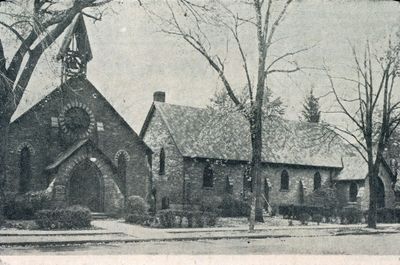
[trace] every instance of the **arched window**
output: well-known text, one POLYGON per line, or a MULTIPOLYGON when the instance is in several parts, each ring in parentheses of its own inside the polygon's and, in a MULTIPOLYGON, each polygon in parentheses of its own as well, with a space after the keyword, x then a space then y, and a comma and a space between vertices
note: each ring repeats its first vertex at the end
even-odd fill
POLYGON ((300 179, 299 184, 299 202, 300 204, 304 204, 304 186, 302 181, 300 179))
POLYGON ((317 190, 321 188, 321 176, 319 172, 316 172, 314 175, 314 190, 317 190))
POLYGON ((204 169, 203 174, 203 187, 213 187, 213 171, 210 164, 207 164, 204 169))
POLYGON ((19 190, 22 194, 30 190, 31 179, 32 175, 31 168, 31 153, 28 147, 25 147, 21 149, 20 156, 20 171, 19 186, 19 190))
POLYGON ((169 198, 167 197, 163 197, 161 203, 161 208, 164 209, 168 209, 169 207, 169 198))
POLYGON ((125 196, 126 188, 126 178, 127 164, 127 160, 124 154, 122 153, 118 156, 117 160, 118 168, 117 167, 118 175, 122 185, 122 191, 125 196))
POLYGON ((287 171, 285 170, 283 170, 281 174, 281 188, 279 189, 284 190, 289 190, 289 175, 287 171))
POLYGON ((159 175, 164 175, 165 173, 165 153, 164 148, 161 148, 159 156, 159 175))
POLYGON ((246 166, 244 171, 243 178, 243 191, 244 193, 249 191, 252 192, 252 181, 250 173, 250 166, 246 166))
POLYGON ((353 181, 350 185, 349 190, 349 201, 352 202, 356 202, 357 200, 358 191, 358 187, 356 183, 354 182, 353 181))

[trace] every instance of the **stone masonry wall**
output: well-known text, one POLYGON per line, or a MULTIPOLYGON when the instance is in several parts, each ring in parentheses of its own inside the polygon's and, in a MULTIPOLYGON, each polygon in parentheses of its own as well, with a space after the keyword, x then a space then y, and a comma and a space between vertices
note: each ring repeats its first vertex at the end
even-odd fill
POLYGON ((68 206, 68 197, 69 181, 74 167, 84 160, 89 158, 95 164, 101 173, 100 185, 102 186, 101 194, 102 200, 101 204, 103 205, 105 213, 117 213, 123 211, 124 201, 124 197, 119 188, 114 180, 115 176, 111 166, 104 158, 103 156, 91 148, 86 150, 86 146, 78 151, 60 166, 55 176, 53 192, 53 206, 68 206))
POLYGON ((176 204, 180 205, 183 204, 183 190, 184 180, 183 158, 176 146, 174 141, 169 132, 159 112, 155 109, 151 120, 144 136, 143 139, 148 146, 152 149, 153 153, 152 167, 153 179, 153 184, 156 189, 156 195, 157 209, 161 209, 161 204, 162 198, 167 197, 170 204, 176 204), (165 156, 165 175, 159 175, 160 155, 161 148, 164 148, 165 156))
MULTIPOLYGON (((321 176, 321 183, 322 187, 330 185, 331 170, 327 169, 307 168, 302 168, 290 166, 269 166, 264 164, 262 170, 262 187, 267 178, 270 186, 269 195, 270 205, 299 204, 299 183, 301 179, 303 184, 305 197, 313 192, 314 184, 314 173, 319 172, 321 176), (288 171, 289 177, 289 190, 280 190, 281 178, 281 173, 284 169, 288 171)), ((245 170, 245 164, 239 164, 212 165, 214 176, 214 184, 212 188, 203 188, 203 171, 208 162, 189 159, 185 163, 185 175, 188 188, 188 201, 195 204, 201 197, 214 195, 223 196, 226 192, 226 177, 228 176, 233 187, 233 195, 238 198, 242 197, 243 193, 243 177, 245 170)))
POLYGON ((94 114, 95 124, 90 138, 104 153, 114 166, 117 167, 117 155, 122 152, 127 154, 127 172, 126 176, 127 184, 127 195, 139 195, 145 198, 148 192, 148 181, 150 170, 147 161, 147 155, 150 155, 150 151, 143 143, 139 137, 119 115, 90 82, 84 79, 71 79, 65 85, 55 90, 11 124, 10 129, 8 145, 7 176, 7 189, 11 191, 18 191, 20 170, 19 161, 19 153, 22 145, 30 145, 35 152, 31 156, 32 173, 31 190, 39 190, 47 188, 52 176, 44 169, 56 158, 58 154, 65 150, 72 144, 67 141, 59 125, 52 127, 52 117, 58 119, 63 108, 75 102, 82 104, 94 114), (98 121, 103 124, 103 130, 98 130, 97 125, 98 121))

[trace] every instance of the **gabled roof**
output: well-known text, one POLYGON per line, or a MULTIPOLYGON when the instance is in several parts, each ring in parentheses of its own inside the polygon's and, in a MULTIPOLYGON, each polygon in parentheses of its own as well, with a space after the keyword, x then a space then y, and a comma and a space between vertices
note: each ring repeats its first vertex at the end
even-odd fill
MULTIPOLYGON (((124 118, 102 94, 87 78, 83 77, 79 77, 75 78, 71 78, 55 89, 45 96, 30 108, 18 116, 12 118, 11 124, 16 123, 21 119, 22 119, 30 112, 39 110, 43 106, 45 105, 54 98, 56 98, 59 93, 66 87, 78 86, 81 87, 89 87, 93 89, 98 95, 101 99, 108 103, 108 105, 111 109, 117 116, 126 126, 131 132, 135 136, 137 136, 136 132, 133 129, 129 124, 124 118)), ((140 143, 148 152, 152 152, 150 148, 141 140, 140 143)))
MULTIPOLYGON (((333 179, 336 181, 350 181, 363 180, 367 177, 368 171, 368 164, 360 154, 356 152, 351 154, 347 153, 343 158, 343 168, 339 174, 333 179)), ((383 168, 387 171, 391 179, 394 181, 396 180, 396 177, 388 164, 385 159, 382 159, 381 164, 383 168)))
POLYGON ((51 164, 46 167, 46 171, 47 170, 55 169, 56 168, 73 154, 90 140, 86 139, 84 139, 76 142, 67 149, 59 154, 51 164))
MULTIPOLYGON (((248 121, 241 115, 237 113, 224 113, 209 109, 198 108, 155 102, 152 107, 139 136, 144 137, 149 123, 155 110, 158 110, 179 150, 184 157, 245 161, 249 161, 251 157, 251 142, 248 121)), ((344 143, 335 133, 324 126, 316 124, 278 119, 263 120, 263 138, 262 161, 267 163, 286 164, 321 167, 342 168, 341 156, 343 153, 344 143)))

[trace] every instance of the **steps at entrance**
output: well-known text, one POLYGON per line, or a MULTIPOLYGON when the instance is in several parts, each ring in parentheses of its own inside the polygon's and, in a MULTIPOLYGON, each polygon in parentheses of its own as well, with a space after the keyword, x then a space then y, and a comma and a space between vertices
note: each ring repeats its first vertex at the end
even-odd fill
POLYGON ((92 220, 98 220, 105 219, 109 218, 109 216, 102 212, 92 212, 91 214, 92 220))

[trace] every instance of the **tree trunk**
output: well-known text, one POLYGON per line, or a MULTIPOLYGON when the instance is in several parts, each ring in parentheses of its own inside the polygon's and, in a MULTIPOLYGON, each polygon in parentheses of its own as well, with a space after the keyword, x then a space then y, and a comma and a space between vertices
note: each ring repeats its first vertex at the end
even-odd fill
POLYGON ((2 214, 3 210, 5 195, 6 173, 6 165, 7 147, 7 143, 8 133, 10 118, 6 117, 4 117, 4 114, 0 114, 0 168, 0 214, 2 214))
POLYGON ((262 131, 261 122, 262 112, 258 111, 255 111, 253 117, 250 121, 250 127, 252 148, 252 152, 251 169, 250 174, 253 181, 252 182, 253 187, 252 192, 252 197, 249 230, 252 231, 254 230, 254 225, 255 221, 260 222, 264 222, 263 217, 261 195, 261 165, 262 143, 262 131))
POLYGON ((372 171, 370 171, 369 176, 369 200, 368 221, 368 228, 371 228, 376 229, 377 218, 377 214, 376 193, 376 180, 378 172, 378 171, 375 166, 372 166, 372 171))

